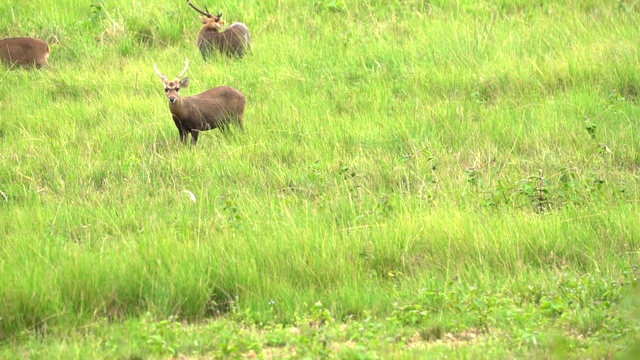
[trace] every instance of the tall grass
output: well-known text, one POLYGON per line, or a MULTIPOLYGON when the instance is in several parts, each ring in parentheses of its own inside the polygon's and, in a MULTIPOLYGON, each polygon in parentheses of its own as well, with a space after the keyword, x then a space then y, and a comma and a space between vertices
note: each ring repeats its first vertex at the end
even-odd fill
MULTIPOLYGON (((102 319, 121 320, 150 313, 159 318, 174 316, 195 322, 239 308, 254 314, 257 321, 290 322, 320 300, 336 319, 393 315, 399 304, 437 304, 431 294, 461 283, 508 296, 535 291, 540 295, 561 290, 560 282, 592 276, 582 300, 585 308, 612 289, 603 283, 631 278, 638 260, 639 140, 638 9, 632 2, 586 1, 315 1, 242 1, 207 4, 212 11, 223 11, 227 22, 242 21, 252 30, 253 52, 241 61, 219 57, 204 63, 195 44, 200 21, 183 1, 154 3, 117 1, 95 2, 68 0, 62 2, 34 1, 0 5, 0 36, 39 36, 52 44, 49 69, 32 72, 2 68, 0 115, 0 339, 10 339, 25 331, 45 332, 49 327, 76 328, 102 319), (221 84, 239 88, 247 97, 246 132, 223 136, 217 130, 203 133, 196 148, 180 144, 153 63, 170 77, 181 71, 185 57, 190 58, 188 96, 221 84)), ((442 309, 434 313, 452 323, 465 312, 442 309)))

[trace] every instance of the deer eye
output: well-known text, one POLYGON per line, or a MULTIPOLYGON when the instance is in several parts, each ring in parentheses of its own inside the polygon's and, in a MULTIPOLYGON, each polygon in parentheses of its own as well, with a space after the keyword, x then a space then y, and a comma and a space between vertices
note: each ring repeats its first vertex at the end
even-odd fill
POLYGON ((169 92, 169 88, 165 88, 165 90, 164 88, 165 92, 169 92))

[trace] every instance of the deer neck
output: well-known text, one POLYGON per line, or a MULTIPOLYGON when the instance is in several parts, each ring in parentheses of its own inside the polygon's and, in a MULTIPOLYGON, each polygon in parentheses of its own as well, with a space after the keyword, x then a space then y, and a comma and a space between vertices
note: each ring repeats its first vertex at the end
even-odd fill
POLYGON ((222 32, 222 30, 221 28, 210 25, 203 25, 203 26, 201 29, 202 32, 211 33, 218 33, 222 32))
POLYGON ((175 103, 173 103, 169 102, 170 109, 171 113, 180 117, 180 115, 181 115, 185 112, 188 105, 188 100, 182 97, 178 97, 175 103))

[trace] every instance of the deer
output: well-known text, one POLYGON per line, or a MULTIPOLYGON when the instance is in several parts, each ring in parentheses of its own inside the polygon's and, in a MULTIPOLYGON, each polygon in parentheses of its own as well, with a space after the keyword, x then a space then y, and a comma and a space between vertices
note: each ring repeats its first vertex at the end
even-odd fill
POLYGON ((154 63, 154 69, 164 85, 164 90, 169 102, 169 108, 175 124, 178 129, 181 142, 185 144, 190 133, 192 137, 192 144, 197 145, 199 132, 219 128, 224 135, 231 123, 235 122, 243 131, 243 117, 245 106, 245 97, 241 92, 229 86, 219 86, 196 95, 185 97, 180 97, 180 90, 189 87, 190 77, 183 77, 189 66, 188 58, 185 58, 185 67, 174 80, 170 80, 158 70, 156 63, 154 63))
POLYGON ((250 48, 250 35, 249 28, 243 23, 239 22, 235 22, 228 27, 225 31, 221 31, 224 22, 221 12, 216 15, 211 14, 205 6, 205 11, 203 11, 187 0, 188 5, 201 14, 201 21, 203 25, 199 33, 197 43, 204 59, 207 60, 216 49, 229 57, 237 56, 241 59, 250 48))
POLYGON ((48 65, 48 57, 50 52, 50 48, 47 42, 39 39, 27 37, 20 37, 16 38, 8 38, 0 40, 0 59, 10 66, 17 65, 21 66, 25 68, 30 68, 34 66, 38 68, 48 65))

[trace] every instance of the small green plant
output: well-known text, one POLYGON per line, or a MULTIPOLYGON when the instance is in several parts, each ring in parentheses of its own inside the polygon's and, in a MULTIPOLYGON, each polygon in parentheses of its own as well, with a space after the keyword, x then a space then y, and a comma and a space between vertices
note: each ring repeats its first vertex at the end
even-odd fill
POLYGON ((351 168, 350 166, 344 165, 339 168, 338 173, 345 180, 356 177, 357 175, 356 171, 351 168))
POLYGON ((534 208, 534 211, 541 214, 550 209, 549 194, 549 190, 548 188, 550 184, 549 180, 543 176, 542 170, 540 169, 537 175, 529 177, 522 182, 521 193, 528 197, 534 208))
POLYGON ((340 13, 345 11, 345 5, 343 1, 335 0, 329 0, 331 1, 322 2, 318 1, 313 3, 313 7, 319 12, 320 11, 327 11, 336 13, 340 13))
POLYGON ((96 23, 100 23, 101 20, 110 18, 109 13, 106 8, 106 4, 105 4, 104 0, 97 0, 99 1, 95 4, 90 4, 89 6, 91 10, 91 16, 88 20, 89 22, 96 23))
POLYGON ((378 213, 384 216, 388 216, 393 212, 394 208, 393 204, 392 203, 392 198, 389 196, 383 196, 378 199, 378 202, 376 206, 376 209, 378 213))
POLYGON ((624 102, 626 101, 625 97, 621 95, 618 91, 614 90, 612 90, 609 95, 608 98, 609 102, 615 103, 619 103, 624 102))
POLYGON ((314 161, 309 167, 308 179, 312 184, 316 183, 322 179, 322 162, 319 160, 314 161))
POLYGON ((467 183, 468 183, 474 187, 474 188, 482 186, 483 182, 482 178, 481 177, 481 172, 477 169, 473 167, 472 167, 465 169, 465 176, 467 183))
POLYGON ((542 313, 548 316, 555 317, 559 316, 566 311, 567 305, 565 299, 562 298, 554 294, 550 294, 543 296, 540 300, 539 306, 542 313))
POLYGON ((312 305, 304 319, 303 322, 310 326, 315 327, 319 327, 324 326, 330 324, 334 322, 334 320, 329 309, 328 309, 319 301, 318 301, 312 305))
POLYGON ((585 129, 589 135, 592 140, 595 141, 596 139, 596 133, 597 125, 593 123, 589 120, 588 120, 586 121, 585 122, 585 129))
POLYGON ((409 325, 414 326, 423 324, 432 314, 428 311, 420 304, 416 304, 400 305, 396 303, 390 318, 391 320, 396 321, 403 325, 409 325))
POLYGON ((597 126, 590 121, 591 120, 586 120, 585 123, 585 128, 591 139, 595 144, 599 152, 603 155, 611 155, 612 153, 611 148, 610 150, 609 146, 602 142, 598 142, 596 134, 597 126))
POLYGON ((141 319, 141 329, 140 334, 147 348, 152 352, 156 354, 163 355, 178 356, 178 347, 175 341, 176 331, 182 327, 175 317, 171 317, 168 319, 157 321, 154 318, 149 312, 141 319))
POLYGON ((220 198, 223 213, 226 214, 225 221, 226 219, 227 224, 230 224, 234 226, 237 226, 242 217, 239 211, 239 208, 231 197, 232 196, 225 195, 220 198))

